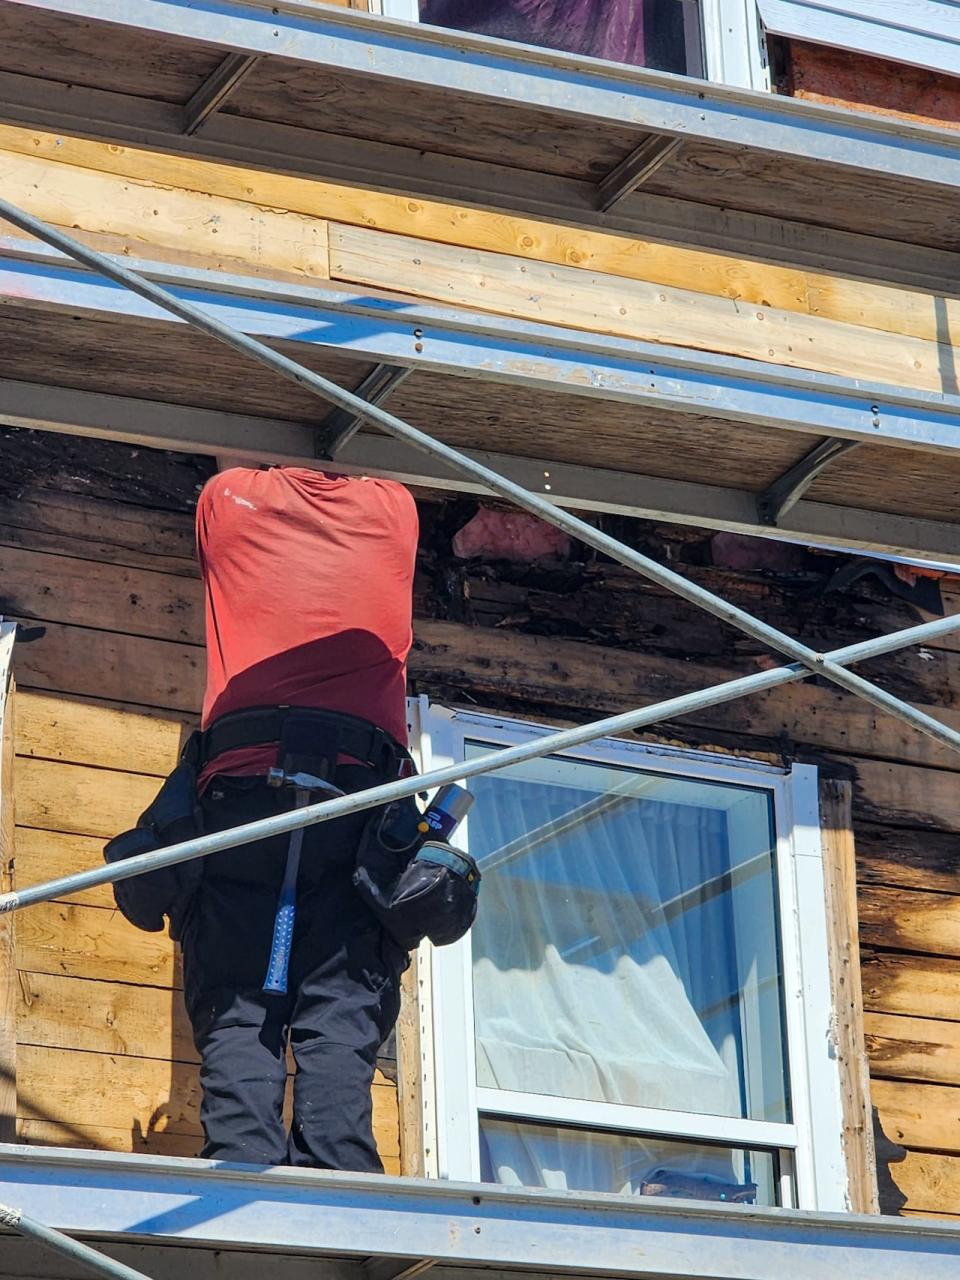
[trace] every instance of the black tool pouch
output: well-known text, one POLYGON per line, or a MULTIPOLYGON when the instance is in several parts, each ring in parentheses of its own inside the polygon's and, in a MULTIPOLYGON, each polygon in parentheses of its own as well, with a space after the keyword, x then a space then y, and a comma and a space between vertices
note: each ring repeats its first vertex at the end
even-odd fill
MULTIPOLYGON (((112 864, 136 855, 173 845, 201 834, 202 826, 196 786, 196 770, 192 764, 183 762, 167 778, 156 798, 140 816, 136 827, 115 837, 104 847, 105 862, 112 864)), ((171 936, 178 937, 184 914, 203 872, 198 859, 139 875, 113 884, 114 897, 118 908, 130 923, 143 931, 156 932, 163 930, 165 914, 171 918, 171 936)))
POLYGON ((418 847, 416 824, 420 814, 411 798, 375 812, 366 827, 358 851, 354 881, 357 891, 391 937, 406 951, 414 950, 425 937, 438 946, 456 942, 467 932, 475 920, 481 875, 473 858, 445 843, 429 841, 418 847))

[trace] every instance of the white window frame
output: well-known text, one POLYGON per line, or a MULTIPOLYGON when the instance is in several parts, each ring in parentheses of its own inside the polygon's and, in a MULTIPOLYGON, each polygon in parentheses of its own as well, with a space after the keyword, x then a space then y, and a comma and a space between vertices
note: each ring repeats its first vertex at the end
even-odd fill
MULTIPOLYGON (((702 17, 702 41, 705 76, 709 80, 738 87, 765 90, 770 87, 765 48, 757 7, 757 0, 699 0, 702 17)), ((369 0, 371 11, 390 17, 416 22, 420 21, 418 0, 369 0)))
POLYGON ((960 77, 960 6, 940 0, 757 0, 762 23, 768 33, 864 54, 960 77))
MULTIPOLYGON (((573 759, 768 790, 774 806, 788 1068, 794 1119, 788 1124, 572 1100, 480 1088, 476 1082, 470 937, 452 946, 434 949, 426 942, 419 955, 420 1020, 430 1042, 425 1055, 423 1114, 428 1176, 471 1182, 480 1181, 479 1113, 678 1138, 692 1138, 776 1150, 780 1155, 780 1196, 782 1205, 839 1212, 846 1208, 847 1179, 842 1147, 842 1108, 840 1070, 835 1049, 816 768, 796 764, 788 771, 750 760, 607 739, 565 754, 573 759)), ((411 747, 423 771, 463 761, 465 739, 489 743, 492 749, 529 740, 551 731, 535 724, 445 708, 421 699, 410 704, 411 747)))

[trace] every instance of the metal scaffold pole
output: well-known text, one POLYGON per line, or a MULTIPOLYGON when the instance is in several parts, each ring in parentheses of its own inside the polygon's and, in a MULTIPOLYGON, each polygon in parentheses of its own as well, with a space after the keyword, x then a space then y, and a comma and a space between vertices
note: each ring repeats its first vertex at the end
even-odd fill
MULTIPOLYGON (((795 664, 757 673, 582 726, 547 734, 529 742, 416 776, 280 814, 126 859, 120 863, 102 866, 0 896, 0 913, 16 910, 234 847, 385 804, 430 789, 580 746, 600 737, 620 734, 803 679, 813 674, 802 666, 795 664)), ((829 656, 836 665, 861 661, 960 631, 960 614, 835 650, 829 656)))
POLYGON ((24 1214, 18 1209, 0 1204, 0 1225, 34 1240, 42 1246, 113 1280, 151 1280, 146 1275, 67 1235, 51 1228, 24 1214))
POLYGON ((862 698, 954 750, 960 750, 960 733, 843 667, 827 655, 823 655, 645 555, 612 538, 568 512, 362 398, 209 315, 205 311, 36 218, 1 198, 0 217, 177 317, 267 367, 315 395, 338 406, 404 441, 572 536, 707 611, 773 649, 862 698))

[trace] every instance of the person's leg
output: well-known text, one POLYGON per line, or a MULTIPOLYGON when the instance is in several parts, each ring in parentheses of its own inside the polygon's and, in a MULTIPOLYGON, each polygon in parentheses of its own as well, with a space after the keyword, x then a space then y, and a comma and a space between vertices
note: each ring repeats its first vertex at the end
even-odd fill
POLYGON ((282 1111, 286 1076, 286 1000, 259 992, 203 992, 192 1005, 194 1040, 201 1057, 200 1079, 202 1091, 201 1118, 205 1139, 201 1154, 204 1158, 272 1166, 286 1163, 287 1143, 282 1111))
MULTIPOLYGON (((285 1053, 291 998, 262 992, 270 952, 279 878, 283 875, 286 836, 218 854, 209 861, 185 922, 182 939, 185 1001, 201 1063, 201 1117, 206 1141, 201 1154, 208 1158, 270 1166, 286 1163, 286 1136, 282 1114, 286 1072, 285 1053)), ((275 811, 276 801, 263 784, 230 786, 216 781, 204 801, 206 830, 223 829, 275 811)))
POLYGON ((334 885, 328 876, 326 885, 300 891, 299 929, 295 944, 298 972, 297 992, 291 1015, 290 1040, 297 1068, 294 1084, 294 1115, 289 1144, 289 1164, 366 1172, 383 1172, 373 1135, 371 1090, 378 1048, 393 1027, 399 1011, 399 979, 408 957, 390 942, 357 897, 348 879, 334 885))

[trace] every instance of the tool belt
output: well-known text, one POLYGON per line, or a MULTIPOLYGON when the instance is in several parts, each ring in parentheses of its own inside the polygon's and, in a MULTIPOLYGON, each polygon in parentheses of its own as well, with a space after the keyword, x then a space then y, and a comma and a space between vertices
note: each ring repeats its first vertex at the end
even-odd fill
MULTIPOLYGON (((166 780, 155 799, 140 816, 135 827, 111 840, 104 849, 105 861, 111 863, 203 835, 202 811, 197 796, 197 777, 209 762, 234 749, 276 743, 278 765, 286 772, 304 771, 325 780, 334 778, 340 758, 348 756, 371 770, 370 785, 395 779, 410 754, 385 731, 357 716, 309 708, 265 707, 231 713, 189 737, 178 765, 166 780)), ((120 911, 136 927, 149 932, 162 931, 169 916, 171 937, 178 938, 187 907, 203 875, 201 858, 113 883, 114 898, 120 911)))
POLYGON ((476 916, 481 875, 474 858, 444 842, 424 839, 420 824, 421 816, 412 797, 373 811, 361 838, 353 880, 360 896, 395 942, 406 951, 413 951, 426 937, 436 946, 452 944, 467 934, 476 916))

